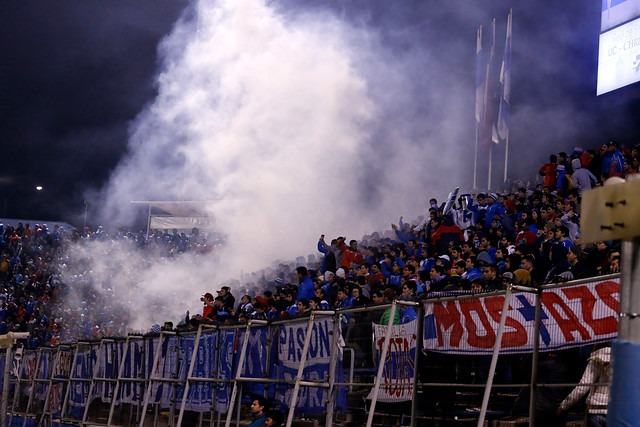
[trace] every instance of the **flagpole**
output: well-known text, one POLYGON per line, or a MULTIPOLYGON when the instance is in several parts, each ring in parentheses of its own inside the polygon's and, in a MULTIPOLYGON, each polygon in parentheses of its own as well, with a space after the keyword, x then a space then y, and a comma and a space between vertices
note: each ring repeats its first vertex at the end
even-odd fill
POLYGON ((476 133, 475 144, 474 165, 473 180, 473 184, 472 188, 475 190, 477 187, 477 171, 478 149, 478 135, 480 127, 479 128, 479 123, 476 122, 476 133))
POLYGON ((503 182, 506 182, 507 180, 508 157, 508 155, 509 137, 508 135, 505 141, 505 154, 504 173, 504 177, 503 182))
POLYGON ((475 144, 474 165, 473 180, 473 184, 472 188, 475 190, 477 187, 477 168, 478 148, 478 139, 479 125, 480 124, 476 123, 476 133, 475 144))
MULTIPOLYGON (((511 54, 512 40, 512 9, 510 9, 507 25, 507 35, 508 47, 505 47, 505 56, 508 55, 510 61, 511 54), (506 51, 508 48, 508 52, 506 51)), ((507 182, 508 162, 509 140, 510 136, 510 132, 507 131, 505 142, 505 152, 504 175, 504 182, 507 182)), ((507 70, 505 68, 505 73, 507 72, 510 74, 510 62, 509 65, 508 63, 509 69, 507 70)), ((510 75, 508 76, 509 81, 508 82, 509 86, 510 86, 510 75)), ((509 100, 510 102, 510 87, 509 87, 509 100)))
MULTIPOLYGON (((479 135, 481 127, 480 126, 482 119, 478 117, 478 110, 477 87, 476 89, 476 129, 475 142, 474 165, 473 180, 473 184, 472 188, 475 190, 477 187, 477 169, 478 153, 479 135)), ((477 58, 482 48, 482 26, 478 27, 477 36, 476 61, 476 68, 478 67, 478 60, 477 58)), ((479 71, 476 69, 476 76, 479 71)))
POLYGON ((492 158, 493 146, 493 142, 490 143, 489 151, 489 155, 488 172, 488 182, 487 191, 490 191, 491 189, 492 166, 492 158))

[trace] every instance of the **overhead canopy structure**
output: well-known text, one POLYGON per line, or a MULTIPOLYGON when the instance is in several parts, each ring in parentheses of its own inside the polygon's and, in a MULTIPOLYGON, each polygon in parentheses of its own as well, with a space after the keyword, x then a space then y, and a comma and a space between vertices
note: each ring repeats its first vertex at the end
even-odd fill
POLYGON ((131 204, 148 205, 148 213, 147 236, 150 229, 176 229, 182 232, 190 232, 193 228, 197 228, 201 231, 213 231, 215 228, 215 221, 213 217, 209 215, 206 209, 207 204, 212 202, 202 201, 132 201, 131 204))

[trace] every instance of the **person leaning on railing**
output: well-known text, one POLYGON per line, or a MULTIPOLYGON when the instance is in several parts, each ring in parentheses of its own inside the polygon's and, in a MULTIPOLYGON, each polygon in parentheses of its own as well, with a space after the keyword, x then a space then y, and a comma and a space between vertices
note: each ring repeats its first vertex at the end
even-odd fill
POLYGON ((609 394, 609 385, 611 354, 611 350, 610 343, 600 343, 595 345, 588 362, 588 364, 579 384, 586 384, 577 386, 560 405, 557 411, 559 416, 563 416, 569 408, 579 401, 581 397, 588 393, 586 404, 587 406, 587 424, 589 427, 606 426, 607 405, 609 394))

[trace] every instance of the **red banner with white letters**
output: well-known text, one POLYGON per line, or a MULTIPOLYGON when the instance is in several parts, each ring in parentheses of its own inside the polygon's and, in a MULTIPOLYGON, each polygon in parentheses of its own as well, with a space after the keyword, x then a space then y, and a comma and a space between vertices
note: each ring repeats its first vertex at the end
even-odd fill
MULTIPOLYGON (((552 351, 615 339, 618 331, 619 279, 613 279, 544 290, 542 294, 540 337, 540 351, 552 351)), ((425 302, 424 333, 424 350, 460 354, 492 354, 495 343, 505 296, 499 295, 449 301, 425 302)), ((501 346, 501 353, 532 353, 534 335, 536 294, 518 292, 511 295, 501 346)))

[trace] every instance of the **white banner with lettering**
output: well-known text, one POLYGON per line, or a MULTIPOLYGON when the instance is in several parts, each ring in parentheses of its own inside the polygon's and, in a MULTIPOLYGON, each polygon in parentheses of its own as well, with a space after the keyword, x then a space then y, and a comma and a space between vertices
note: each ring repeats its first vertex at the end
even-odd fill
MULTIPOLYGON (((415 373, 417 331, 417 319, 405 324, 392 326, 388 351, 384 363, 381 385, 378 394, 378 402, 392 402, 409 401, 413 399, 413 381, 415 373)), ((388 326, 374 324, 374 337, 376 352, 376 370, 379 365, 381 354, 383 349, 388 326)), ((367 398, 372 399, 373 389, 367 398)))
MULTIPOLYGON (((608 280, 596 280, 588 283, 544 290, 542 294, 542 303, 540 335, 540 351, 552 351, 615 339, 618 333, 619 279, 608 280)), ((426 302, 425 309, 423 342, 425 350, 459 354, 492 354, 505 296, 479 297, 470 299, 426 302)), ((511 295, 501 347, 501 353, 532 353, 533 346, 536 294, 518 292, 511 295)))

